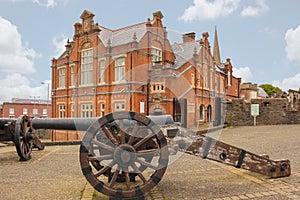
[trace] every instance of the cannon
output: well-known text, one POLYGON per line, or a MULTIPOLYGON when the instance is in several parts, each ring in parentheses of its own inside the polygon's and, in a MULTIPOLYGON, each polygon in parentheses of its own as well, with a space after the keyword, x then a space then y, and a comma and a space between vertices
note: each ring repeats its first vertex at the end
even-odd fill
POLYGON ((271 160, 267 155, 258 155, 222 142, 210 137, 188 130, 181 130, 181 127, 169 122, 167 125, 154 123, 156 117, 147 116, 133 112, 122 111, 109 114, 103 117, 97 118, 36 118, 30 119, 25 116, 17 120, 14 125, 15 133, 19 131, 22 136, 20 141, 27 142, 27 135, 32 135, 33 129, 45 129, 85 131, 79 150, 79 157, 81 169, 83 174, 89 183, 98 191, 108 196, 112 199, 144 199, 146 193, 156 186, 162 179, 169 163, 169 159, 172 155, 180 151, 204 158, 252 171, 274 178, 288 176, 291 174, 290 160, 271 160))
POLYGON ((30 159, 31 159, 31 152, 33 148, 38 148, 36 149, 42 150, 44 149, 44 145, 34 133, 32 129, 32 127, 30 127, 31 121, 30 117, 26 116, 23 117, 18 119, 0 119, 0 141, 3 142, 11 141, 14 142, 16 149, 20 159, 20 161, 26 161, 30 159))

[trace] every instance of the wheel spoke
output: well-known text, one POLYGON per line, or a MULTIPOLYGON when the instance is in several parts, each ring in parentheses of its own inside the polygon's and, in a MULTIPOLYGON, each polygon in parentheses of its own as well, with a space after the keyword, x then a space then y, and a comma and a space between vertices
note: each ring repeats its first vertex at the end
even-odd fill
POLYGON ((150 149, 148 150, 143 150, 137 151, 137 157, 152 156, 158 155, 160 152, 160 150, 158 149, 150 149))
POLYGON ((120 132, 120 138, 121 144, 125 144, 125 133, 122 129, 118 132, 120 132))
POLYGON ((109 185, 109 187, 113 188, 112 187, 114 186, 118 176, 120 172, 119 166, 114 173, 109 185))
POLYGON ((107 166, 104 167, 95 174, 96 177, 98 177, 103 174, 108 170, 110 169, 116 164, 115 161, 110 162, 107 166))
POLYGON ((133 147, 136 149, 152 138, 150 134, 148 134, 148 135, 137 142, 133 147))
POLYGON ((119 126, 120 130, 124 130, 124 123, 123 119, 120 119, 119 121, 120 125, 119 126))
POLYGON ((105 134, 113 144, 118 145, 119 145, 119 142, 118 141, 111 132, 106 126, 103 126, 102 129, 105 134))
POLYGON ((155 170, 156 170, 159 168, 150 163, 140 159, 141 158, 137 158, 136 161, 137 162, 144 166, 151 168, 155 170))
POLYGON ((92 144, 94 144, 109 151, 113 152, 114 150, 114 148, 108 145, 98 141, 95 139, 93 139, 92 142, 92 144))
POLYGON ((105 160, 109 160, 113 158, 114 157, 110 154, 111 155, 102 155, 99 157, 88 157, 88 160, 91 161, 99 161, 100 162, 105 160))
POLYGON ((130 145, 133 143, 137 133, 138 128, 138 124, 136 123, 133 129, 131 134, 130 135, 128 142, 129 146, 130 145))
POLYGON ((125 169, 125 178, 127 189, 131 189, 130 188, 131 183, 130 185, 130 179, 128 169, 129 168, 125 169))
POLYGON ((145 184, 146 183, 146 179, 138 168, 134 162, 132 165, 133 170, 136 172, 139 177, 143 182, 145 184))

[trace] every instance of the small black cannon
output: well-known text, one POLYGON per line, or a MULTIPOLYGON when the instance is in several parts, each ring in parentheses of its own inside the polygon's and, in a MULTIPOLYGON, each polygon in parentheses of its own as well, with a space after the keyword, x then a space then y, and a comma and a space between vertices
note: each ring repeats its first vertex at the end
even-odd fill
POLYGON ((31 159, 31 152, 33 148, 39 148, 37 149, 42 150, 44 149, 44 145, 34 133, 32 130, 32 127, 30 127, 31 121, 30 117, 26 116, 24 116, 18 119, 0 119, 0 141, 4 142, 7 141, 13 141, 15 145, 18 154, 20 158, 20 161, 26 161, 30 159, 31 159))

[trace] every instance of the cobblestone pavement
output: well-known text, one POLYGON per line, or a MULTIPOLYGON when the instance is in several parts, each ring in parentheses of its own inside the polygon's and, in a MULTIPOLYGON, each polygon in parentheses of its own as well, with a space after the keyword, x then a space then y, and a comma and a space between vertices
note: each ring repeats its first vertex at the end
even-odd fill
MULTIPOLYGON (((254 199, 252 200, 273 199, 283 200, 288 199, 300 199, 300 125, 283 125, 277 126, 237 127, 223 129, 220 133, 219 139, 232 145, 240 147, 248 151, 259 154, 268 154, 271 159, 279 159, 283 158, 291 160, 292 175, 289 177, 273 179, 254 173, 211 161, 202 159, 198 157, 186 154, 178 155, 174 162, 169 165, 166 173, 163 177, 162 181, 146 196, 145 200, 175 200, 179 199, 194 200, 204 199, 229 200, 254 199)), ((0 195, 1 199, 69 199, 104 200, 108 198, 97 192, 87 183, 84 177, 81 173, 78 156, 78 145, 70 146, 47 146, 44 151, 34 151, 32 160, 28 162, 18 162, 16 151, 10 147, 0 147, 0 174, 1 186, 0 195), (11 148, 10 152, 6 149, 11 148)))
POLYGON ((80 199, 86 182, 85 178, 81 173, 79 161, 79 145, 74 145, 70 146, 46 146, 45 150, 43 151, 34 150, 32 154, 32 160, 25 162, 20 162, 14 147, 0 147, 0 178, 1 182, 0 199, 10 200, 25 199, 31 200, 36 199, 80 199))

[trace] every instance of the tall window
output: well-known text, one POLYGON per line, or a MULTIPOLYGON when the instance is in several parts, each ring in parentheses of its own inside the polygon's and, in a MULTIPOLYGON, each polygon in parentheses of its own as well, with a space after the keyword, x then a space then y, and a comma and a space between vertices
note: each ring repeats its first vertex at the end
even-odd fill
POLYGON ((71 107, 71 117, 75 117, 75 113, 74 104, 72 102, 71 107))
POLYGON ((45 117, 47 114, 47 108, 45 108, 42 110, 42 113, 45 117))
POLYGON ((204 119, 204 115, 205 107, 206 106, 202 105, 200 107, 200 120, 203 121, 204 119))
POLYGON ((58 69, 59 77, 59 88, 64 88, 65 86, 65 80, 66 76, 65 71, 65 67, 61 68, 58 69))
POLYGON ((100 115, 102 118, 105 114, 105 103, 101 102, 103 103, 100 103, 100 115))
POLYGON ((14 108, 9 108, 9 118, 14 118, 14 108))
POLYGON ((152 48, 152 65, 155 65, 155 61, 156 62, 162 61, 162 51, 161 50, 156 48, 152 48))
POLYGON ((58 106, 59 110, 58 108, 59 114, 59 118, 64 118, 65 116, 65 105, 63 104, 59 104, 58 106))
POLYGON ((86 118, 92 117, 92 112, 93 108, 92 104, 81 104, 81 117, 86 118))
POLYGON ((191 85, 194 86, 195 86, 195 74, 193 73, 191 73, 191 85))
POLYGON ((201 80, 201 76, 199 72, 197 72, 197 86, 201 87, 200 86, 201 80))
POLYGON ((70 72, 71 74, 70 79, 71 77, 70 82, 70 86, 74 86, 75 84, 75 66, 73 65, 71 66, 70 67, 70 72))
POLYGON ((231 72, 229 70, 228 73, 227 75, 229 76, 227 78, 228 82, 229 87, 231 84, 231 72))
POLYGON ((115 82, 124 81, 125 79, 125 57, 119 57, 121 58, 117 58, 115 61, 115 82))
POLYGON ((23 115, 27 115, 28 113, 28 109, 27 108, 23 108, 23 115))
POLYGON ((213 72, 214 71, 210 70, 210 90, 214 90, 215 88, 213 86, 213 72))
POLYGON ((104 83, 105 81, 105 60, 100 60, 99 75, 100 75, 99 79, 99 83, 104 83))
POLYGON ((204 83, 204 87, 207 88, 208 86, 208 71, 206 66, 204 66, 203 73, 204 83))
POLYGON ((92 80, 93 64, 93 49, 89 49, 87 50, 83 50, 81 53, 81 85, 83 85, 92 84, 92 80))
POLYGON ((14 115, 14 108, 9 108, 9 113, 10 115, 14 115))

